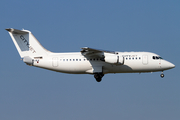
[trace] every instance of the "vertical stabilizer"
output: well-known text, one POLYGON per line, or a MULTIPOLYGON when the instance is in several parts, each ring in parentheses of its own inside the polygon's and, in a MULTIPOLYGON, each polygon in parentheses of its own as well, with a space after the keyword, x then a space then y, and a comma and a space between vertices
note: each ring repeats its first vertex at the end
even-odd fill
POLYGON ((51 51, 46 50, 33 35, 30 31, 26 30, 19 30, 11 28, 7 29, 6 29, 9 33, 19 53, 22 59, 23 58, 26 56, 33 57, 42 56, 48 54, 46 53, 51 51))

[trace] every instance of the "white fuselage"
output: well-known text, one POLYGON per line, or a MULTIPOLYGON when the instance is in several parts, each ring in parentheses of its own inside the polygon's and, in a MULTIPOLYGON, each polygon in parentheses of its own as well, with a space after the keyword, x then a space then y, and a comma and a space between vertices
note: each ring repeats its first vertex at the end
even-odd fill
MULTIPOLYGON (((104 74, 113 73, 127 73, 140 72, 138 73, 145 72, 151 72, 162 71, 176 67, 175 66, 175 65, 167 61, 162 59, 161 57, 156 54, 148 52, 118 52, 102 50, 86 47, 80 48, 83 49, 79 52, 69 53, 54 53, 49 51, 43 47, 30 31, 26 30, 19 30, 11 28, 7 28, 9 29, 6 29, 9 33, 23 61, 24 62, 29 65, 38 67, 55 71, 59 72, 75 74, 93 74, 97 82, 100 82, 104 74)), ((162 72, 161 76, 163 79, 164 75, 162 72)))
POLYGON ((46 56, 44 56, 41 58, 36 58, 35 57, 33 66, 39 67, 59 72, 77 74, 92 74, 96 72, 101 72, 101 70, 104 74, 111 73, 119 73, 146 72, 152 72, 161 71, 173 68, 174 66, 173 64, 165 60, 161 59, 153 59, 153 56, 157 56, 159 55, 153 53, 147 52, 117 52, 120 57, 121 55, 124 59, 124 64, 122 65, 116 64, 112 64, 102 61, 98 57, 94 56, 87 58, 80 53, 82 52, 75 52, 73 53, 50 53, 46 56))

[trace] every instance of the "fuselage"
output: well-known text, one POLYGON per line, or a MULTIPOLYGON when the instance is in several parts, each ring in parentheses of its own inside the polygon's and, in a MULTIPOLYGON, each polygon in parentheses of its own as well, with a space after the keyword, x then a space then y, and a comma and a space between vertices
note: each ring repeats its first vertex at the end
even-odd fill
MULTIPOLYGON (((97 82, 100 82, 104 74, 113 73, 120 73, 151 72, 162 71, 170 69, 175 67, 175 65, 163 59, 158 55, 153 53, 147 52, 116 52, 112 51, 102 50, 86 47, 80 48, 83 49, 79 52, 67 53, 54 53, 49 51, 43 47, 30 31, 26 30, 19 30, 11 28, 7 29, 6 29, 9 33, 23 61, 24 62, 29 65, 38 67, 59 72, 74 74, 93 74, 97 82)), ((162 72, 161 76, 163 79, 164 75, 162 72)))
POLYGON ((33 66, 39 67, 59 72, 77 74, 91 74, 95 73, 95 71, 102 68, 102 70, 103 74, 112 73, 128 73, 139 72, 137 73, 146 72, 151 72, 162 71, 176 67, 171 63, 163 59, 158 55, 153 53, 147 52, 116 52, 116 54, 123 57, 124 61, 123 65, 116 64, 112 64, 102 61, 99 57, 95 56, 88 57, 88 58, 81 54, 81 52, 75 52, 73 53, 50 53, 47 55, 40 58, 41 57, 34 58, 34 62, 33 66))

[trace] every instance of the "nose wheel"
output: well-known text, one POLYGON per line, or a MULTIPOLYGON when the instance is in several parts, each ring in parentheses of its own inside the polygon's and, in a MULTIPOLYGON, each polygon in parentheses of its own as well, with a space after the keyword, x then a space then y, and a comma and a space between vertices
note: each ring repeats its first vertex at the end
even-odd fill
POLYGON ((164 77, 163 71, 160 76, 161 78, 165 78, 164 77))

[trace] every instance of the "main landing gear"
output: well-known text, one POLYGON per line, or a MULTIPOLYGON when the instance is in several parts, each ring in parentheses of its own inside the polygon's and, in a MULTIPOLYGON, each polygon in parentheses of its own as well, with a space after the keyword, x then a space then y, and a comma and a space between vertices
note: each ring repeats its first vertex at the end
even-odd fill
POLYGON ((160 74, 161 78, 164 78, 164 75, 162 70, 161 76, 160 74))
POLYGON ((103 73, 96 73, 94 74, 94 78, 95 78, 97 82, 101 82, 102 78, 104 75, 103 73))

